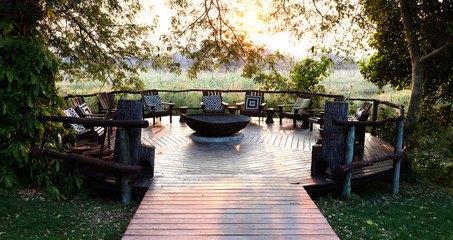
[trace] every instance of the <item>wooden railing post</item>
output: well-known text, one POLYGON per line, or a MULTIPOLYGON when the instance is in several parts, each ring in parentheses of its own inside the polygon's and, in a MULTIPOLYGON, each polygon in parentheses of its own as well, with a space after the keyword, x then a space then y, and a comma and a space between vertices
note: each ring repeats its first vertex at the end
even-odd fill
MULTIPOLYGON (((400 169, 401 167, 401 159, 402 158, 398 157, 393 161, 393 172, 392 193, 394 194, 398 194, 399 190, 400 169)), ((403 143, 403 118, 396 123, 396 139, 394 149, 394 155, 398 154, 402 151, 403 143)), ((404 108, 400 106, 400 116, 404 116, 404 108)))
MULTIPOLYGON (((378 111, 379 101, 374 100, 373 102, 373 106, 372 121, 377 121, 378 115, 378 111)), ((376 126, 373 125, 371 128, 371 134, 372 136, 376 136, 376 126)))
MULTIPOLYGON (((343 164, 347 164, 352 163, 353 159, 354 149, 355 129, 355 126, 349 126, 348 128, 346 140, 346 144, 345 163, 343 164)), ((342 194, 345 198, 350 196, 351 189, 351 185, 352 171, 349 170, 346 174, 344 180, 343 185, 342 194)))
MULTIPOLYGON (((120 127, 119 126, 118 131, 120 139, 120 159, 121 163, 126 164, 131 164, 130 157, 129 136, 127 129, 120 127)), ((131 198, 131 187, 130 182, 131 178, 130 174, 126 173, 122 173, 122 203, 126 203, 130 202, 131 198)))

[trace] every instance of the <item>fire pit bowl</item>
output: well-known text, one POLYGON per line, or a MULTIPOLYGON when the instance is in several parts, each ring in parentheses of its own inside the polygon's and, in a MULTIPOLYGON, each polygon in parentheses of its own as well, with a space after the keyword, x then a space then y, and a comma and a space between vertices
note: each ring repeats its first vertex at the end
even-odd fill
POLYGON ((240 131, 241 130, 246 127, 250 120, 250 118, 246 116, 241 115, 219 114, 183 114, 181 115, 188 126, 195 131, 204 136, 211 137, 222 137, 229 136, 240 131))

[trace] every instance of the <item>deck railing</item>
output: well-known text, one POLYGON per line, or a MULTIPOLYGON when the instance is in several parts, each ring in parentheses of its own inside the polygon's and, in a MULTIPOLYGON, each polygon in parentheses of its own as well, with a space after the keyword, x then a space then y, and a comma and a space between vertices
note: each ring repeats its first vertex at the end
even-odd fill
MULTIPOLYGON (((373 102, 372 119, 371 121, 360 122, 356 121, 344 121, 334 120, 334 125, 341 126, 346 126, 348 130, 347 139, 347 145, 345 158, 342 167, 346 173, 343 185, 343 195, 349 195, 351 190, 351 170, 354 168, 368 166, 378 162, 393 159, 393 176, 392 193, 397 194, 399 190, 399 183, 401 159, 405 153, 405 149, 403 149, 403 132, 404 110, 404 106, 377 99, 359 98, 348 98, 347 101, 362 101, 373 102), (395 122, 397 131, 394 146, 394 154, 389 156, 378 158, 371 161, 365 161, 352 163, 354 147, 355 126, 371 126, 371 135, 376 137, 376 128, 385 124, 390 124, 395 122), (398 110, 398 117, 394 118, 389 118, 378 121, 378 113, 380 103, 398 110)), ((184 90, 158 90, 159 92, 168 93, 174 93, 201 92, 207 89, 186 89, 184 90)), ((269 94, 292 94, 305 93, 302 91, 271 91, 263 90, 264 93, 269 94)), ((62 97, 66 100, 75 97, 95 97, 96 93, 94 94, 80 94, 74 95, 70 94, 62 97)), ((112 91, 106 93, 113 94, 141 94, 141 91, 112 91)), ((314 96, 328 98, 333 98, 341 96, 341 95, 318 93, 313 93, 314 96)), ((224 93, 244 93, 248 90, 218 90, 224 93)), ((187 109, 201 109, 201 107, 187 107, 187 109)), ((179 108, 173 108, 177 110, 179 108)))
MULTIPOLYGON (((346 147, 346 151, 344 165, 341 166, 346 173, 343 184, 342 192, 343 196, 350 196, 351 188, 352 169, 372 165, 375 163, 387 160, 393 159, 393 170, 392 193, 396 195, 399 191, 399 184, 401 160, 405 153, 407 148, 403 148, 403 133, 404 111, 404 105, 397 105, 386 101, 372 100, 375 101, 375 106, 380 103, 385 104, 391 107, 398 108, 398 118, 389 118, 379 121, 375 120, 375 110, 377 113, 377 107, 374 108, 373 113, 373 121, 367 121, 363 122, 355 121, 349 121, 333 120, 333 124, 337 126, 347 126, 346 147), (396 123, 396 134, 394 146, 394 154, 392 155, 386 156, 369 161, 352 163, 354 151, 355 127, 358 126, 370 126, 374 127, 383 125, 390 123, 396 123)), ((370 99, 356 99, 354 100, 370 101, 370 99)))

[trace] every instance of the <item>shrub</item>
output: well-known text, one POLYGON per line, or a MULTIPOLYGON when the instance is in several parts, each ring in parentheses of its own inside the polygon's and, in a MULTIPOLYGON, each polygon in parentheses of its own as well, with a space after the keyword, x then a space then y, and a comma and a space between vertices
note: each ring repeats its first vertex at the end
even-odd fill
POLYGON ((22 183, 35 182, 46 187, 48 193, 57 198, 61 196, 56 179, 64 177, 61 172, 59 161, 44 158, 40 159, 32 159, 29 155, 30 149, 38 142, 45 142, 45 148, 61 150, 63 146, 58 143, 58 136, 66 133, 61 123, 42 123, 35 117, 39 115, 61 115, 60 108, 64 106, 64 100, 58 94, 55 84, 55 78, 58 68, 57 60, 37 34, 27 37, 21 36, 15 32, 14 25, 6 22, 0 22, 0 100, 1 104, 0 131, 0 195, 9 195, 22 183), (42 138, 49 135, 47 139, 42 138))

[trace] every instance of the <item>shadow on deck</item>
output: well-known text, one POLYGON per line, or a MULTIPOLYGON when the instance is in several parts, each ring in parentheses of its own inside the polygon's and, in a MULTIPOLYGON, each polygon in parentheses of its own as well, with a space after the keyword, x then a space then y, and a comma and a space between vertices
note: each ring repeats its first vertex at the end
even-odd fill
MULTIPOLYGON (((244 138, 239 145, 230 145, 222 146, 218 144, 205 144, 194 142, 189 137, 194 132, 183 123, 176 121, 170 124, 168 119, 164 118, 162 122, 143 130, 142 143, 156 146, 155 167, 156 176, 163 175, 172 176, 196 174, 211 175, 225 174, 236 175, 282 175, 294 177, 309 191, 339 189, 342 184, 331 182, 327 175, 313 178, 310 173, 311 165, 311 153, 312 147, 319 138, 319 130, 315 128, 312 132, 307 129, 293 128, 292 121, 283 122, 283 125, 276 124, 267 124, 262 121, 258 122, 257 118, 253 118, 249 125, 242 131, 244 138)), ((353 170, 352 180, 353 184, 373 179, 391 171, 393 167, 391 161, 386 161, 369 166, 353 170)), ((367 134, 365 143, 364 160, 370 160, 375 158, 393 154, 393 146, 376 137, 367 134)))

